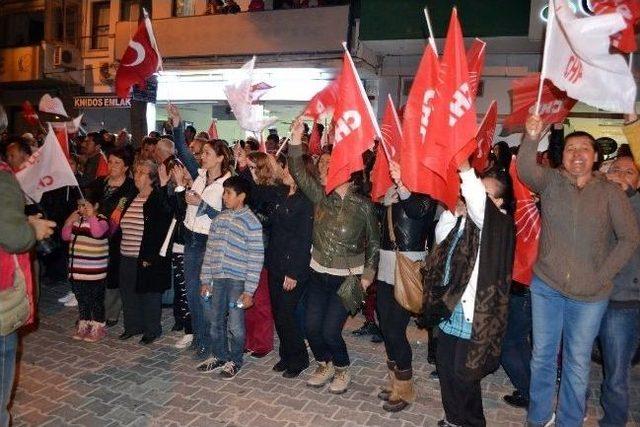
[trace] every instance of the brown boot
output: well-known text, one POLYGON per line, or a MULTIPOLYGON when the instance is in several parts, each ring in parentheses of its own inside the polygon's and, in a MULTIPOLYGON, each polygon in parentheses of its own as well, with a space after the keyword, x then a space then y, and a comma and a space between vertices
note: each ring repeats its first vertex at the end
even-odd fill
POLYGON ((388 373, 388 380, 387 385, 381 387, 381 391, 378 393, 377 397, 381 400, 388 401, 390 396, 393 389, 395 379, 395 375, 394 373, 396 366, 395 362, 391 361, 387 361, 388 373))
POLYGON ((395 370, 395 376, 394 387, 388 401, 383 404, 383 410, 390 412, 398 412, 406 408, 409 404, 415 400, 415 393, 412 380, 412 369, 401 371, 395 370))

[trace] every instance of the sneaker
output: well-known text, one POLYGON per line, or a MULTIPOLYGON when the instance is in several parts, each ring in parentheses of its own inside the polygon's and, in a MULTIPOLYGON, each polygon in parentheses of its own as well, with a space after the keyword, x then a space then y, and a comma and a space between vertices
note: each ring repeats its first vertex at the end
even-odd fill
POLYGON ((369 322, 365 322, 362 327, 359 328, 353 331, 352 332, 353 335, 359 336, 363 336, 371 334, 376 326, 374 323, 369 322))
POLYGON ((180 349, 184 349, 190 346, 193 340, 193 334, 184 334, 182 338, 178 340, 174 346, 175 348, 180 349))
POLYGON ((71 337, 75 340, 84 340, 84 339, 91 331, 91 323, 88 321, 84 320, 80 320, 77 324, 76 330, 73 336, 71 337))
POLYGON ((554 413, 553 413, 551 418, 548 422, 544 424, 544 427, 551 427, 555 425, 556 414, 554 413))
POLYGON ((239 369, 234 362, 229 361, 225 363, 220 374, 223 380, 230 380, 234 378, 237 374, 239 370, 239 369))
POLYGON ((287 365, 284 360, 280 360, 273 366, 272 370, 279 373, 284 372, 287 370, 287 365))
POLYGON ((348 387, 350 383, 351 379, 348 367, 342 367, 340 368, 335 368, 335 373, 334 377, 329 386, 329 392, 333 394, 342 394, 347 391, 348 387))
POLYGON ((207 373, 209 372, 213 372, 222 368, 225 366, 225 362, 216 358, 216 357, 212 356, 197 365, 196 368, 199 372, 207 373))
POLYGON ((315 371, 312 375, 307 382, 307 386, 318 388, 323 386, 327 383, 332 380, 335 374, 335 370, 333 366, 332 362, 318 362, 318 365, 315 371))
POLYGON ((70 291, 62 297, 57 300, 59 302, 64 304, 65 303, 75 296, 73 292, 71 291, 70 291))
POLYGON ((511 395, 506 395, 502 397, 504 401, 511 406, 519 408, 527 408, 529 404, 529 399, 524 396, 518 391, 514 391, 511 395))
POLYGON ((78 303, 76 298, 75 295, 72 294, 71 298, 68 299, 64 304, 65 307, 74 307, 78 306, 78 303))
POLYGON ((84 337, 84 341, 89 342, 97 342, 104 338, 107 334, 106 333, 105 324, 98 322, 91 322, 92 324, 91 331, 84 337))

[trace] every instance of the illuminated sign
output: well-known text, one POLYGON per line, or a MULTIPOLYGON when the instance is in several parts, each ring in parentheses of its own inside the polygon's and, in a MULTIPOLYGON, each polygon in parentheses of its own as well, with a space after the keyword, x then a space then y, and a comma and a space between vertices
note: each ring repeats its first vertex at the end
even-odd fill
MULTIPOLYGON (((594 14, 592 4, 592 0, 568 0, 569 5, 573 11, 585 16, 590 16, 594 14)), ((539 13, 539 17, 543 22, 547 22, 548 16, 548 4, 542 7, 539 13)))

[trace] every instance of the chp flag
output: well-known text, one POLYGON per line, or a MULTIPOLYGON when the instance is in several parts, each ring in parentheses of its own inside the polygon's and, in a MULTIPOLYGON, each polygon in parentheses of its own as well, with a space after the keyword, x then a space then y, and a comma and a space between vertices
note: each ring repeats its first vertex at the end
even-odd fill
POLYGON ((79 186, 75 176, 50 124, 48 132, 43 145, 33 154, 28 159, 22 169, 18 171, 15 175, 24 193, 30 198, 36 202, 40 201, 43 193, 48 191, 67 186, 79 186))
POLYGON ((115 87, 116 93, 119 98, 128 98, 131 89, 134 84, 145 88, 147 79, 162 68, 162 58, 159 51, 153 31, 152 25, 147 12, 143 8, 143 18, 140 22, 137 30, 130 42, 121 59, 117 70, 115 80, 115 87))
POLYGON ((615 48, 625 53, 634 53, 637 49, 634 27, 640 20, 640 1, 636 0, 599 0, 593 3, 593 8, 596 15, 600 15, 617 12, 622 15, 626 23, 626 27, 611 36, 611 45, 615 48))
POLYGON ((624 29, 627 25, 622 15, 618 12, 581 18, 577 17, 566 0, 549 0, 549 16, 547 25, 541 77, 551 80, 556 87, 567 92, 568 96, 594 107, 617 113, 633 113, 636 99, 636 84, 627 63, 621 54, 610 51, 610 36, 624 29))
POLYGON ((476 139, 477 148, 472 157, 471 162, 472 167, 479 173, 485 172, 489 165, 489 156, 493 139, 495 134, 497 122, 497 103, 494 99, 491 104, 482 121, 479 127, 476 139))
POLYGON ((342 69, 339 78, 338 96, 333 117, 335 123, 334 130, 334 143, 328 170, 325 191, 327 195, 340 185, 349 181, 352 173, 363 170, 364 164, 362 157, 363 153, 373 147, 375 138, 381 139, 381 133, 370 103, 349 52, 343 43, 344 52, 342 69))

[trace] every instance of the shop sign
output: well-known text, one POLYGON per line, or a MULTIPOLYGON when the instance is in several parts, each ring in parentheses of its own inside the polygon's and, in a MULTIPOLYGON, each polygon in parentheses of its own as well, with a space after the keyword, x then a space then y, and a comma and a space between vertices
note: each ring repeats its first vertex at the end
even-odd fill
POLYGON ((131 103, 130 99, 123 99, 119 98, 115 95, 93 95, 91 96, 80 96, 74 97, 74 108, 79 109, 104 108, 131 108, 131 103))

